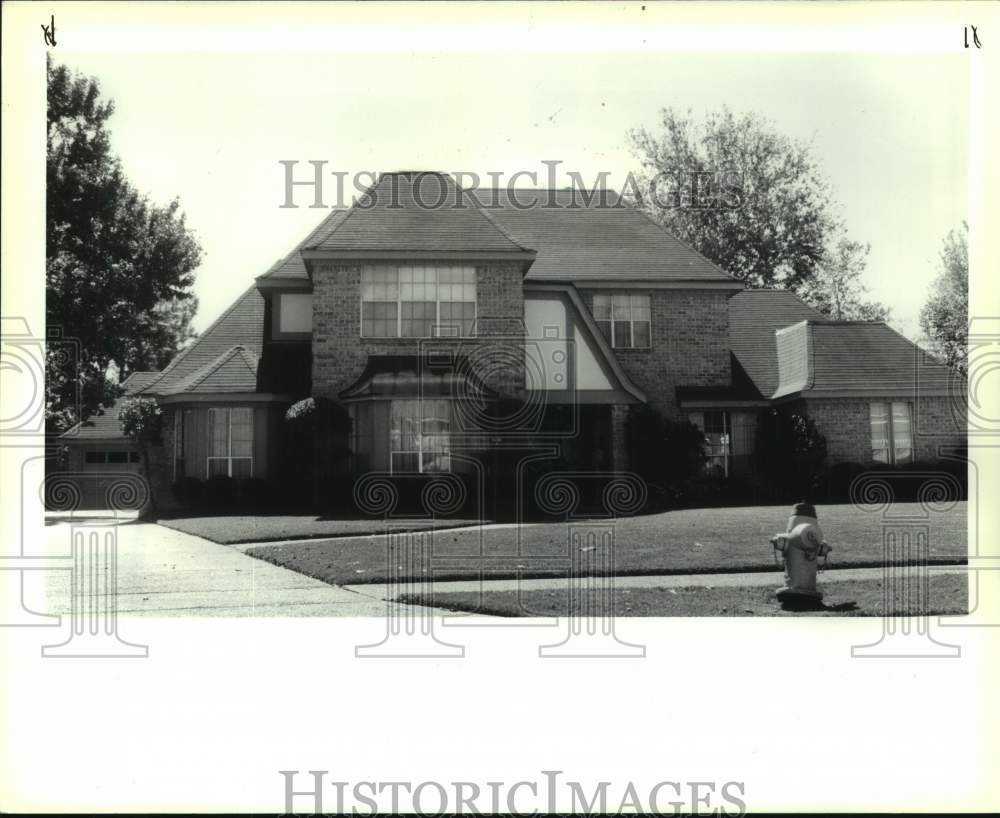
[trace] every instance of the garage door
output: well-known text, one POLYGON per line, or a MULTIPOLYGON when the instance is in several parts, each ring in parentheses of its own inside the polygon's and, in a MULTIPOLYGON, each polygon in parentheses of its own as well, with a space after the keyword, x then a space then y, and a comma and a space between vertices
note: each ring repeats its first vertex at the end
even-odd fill
POLYGON ((82 510, 106 509, 114 506, 120 510, 137 509, 144 501, 145 492, 141 456, 138 450, 130 448, 86 449, 83 454, 82 471, 76 479, 82 510))

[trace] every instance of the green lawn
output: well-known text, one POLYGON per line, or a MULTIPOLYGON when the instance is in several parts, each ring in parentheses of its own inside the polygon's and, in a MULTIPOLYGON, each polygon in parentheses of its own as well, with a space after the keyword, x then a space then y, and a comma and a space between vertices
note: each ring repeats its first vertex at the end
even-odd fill
MULTIPOLYGON (((775 570, 769 538, 786 527, 788 506, 685 510, 621 519, 615 522, 616 574, 673 574, 775 570)), ((433 536, 433 559, 429 570, 434 579, 471 579, 481 572, 488 578, 564 576, 569 573, 568 540, 572 530, 563 522, 516 527, 439 532, 433 536)), ((247 554, 337 585, 385 581, 390 563, 399 577, 422 576, 423 568, 394 549, 390 555, 385 540, 349 538, 249 548, 247 554)), ((881 566, 883 527, 881 515, 865 513, 852 505, 818 506, 818 517, 825 536, 833 548, 831 567, 881 566)), ((966 503, 959 503, 953 510, 931 514, 927 519, 932 562, 963 563, 967 555, 966 503)), ((896 504, 892 510, 894 515, 917 514, 920 508, 917 504, 896 504)), ((585 550, 593 547, 585 544, 573 546, 585 550)))
MULTIPOLYGON (((811 611, 784 611, 774 597, 774 586, 697 588, 648 588, 616 589, 614 614, 619 617, 758 616, 882 616, 887 606, 881 580, 851 580, 821 583, 824 592, 823 609, 811 611)), ((595 595, 585 600, 576 597, 571 611, 568 590, 487 591, 481 599, 478 593, 441 593, 433 595, 403 595, 400 601, 450 610, 505 617, 564 616, 585 611, 593 615, 602 615, 599 598, 595 595)), ((924 610, 912 610, 895 593, 888 607, 891 615, 968 614, 967 575, 961 574, 931 574, 929 582, 929 604, 924 610)))
MULTIPOLYGON (((377 518, 337 519, 314 515, 266 515, 228 514, 216 516, 171 517, 157 520, 158 524, 223 544, 277 541, 299 539, 323 539, 363 536, 385 532, 385 521, 377 518)), ((411 530, 422 530, 433 527, 456 527, 479 524, 477 520, 444 519, 403 521, 394 525, 411 530)))

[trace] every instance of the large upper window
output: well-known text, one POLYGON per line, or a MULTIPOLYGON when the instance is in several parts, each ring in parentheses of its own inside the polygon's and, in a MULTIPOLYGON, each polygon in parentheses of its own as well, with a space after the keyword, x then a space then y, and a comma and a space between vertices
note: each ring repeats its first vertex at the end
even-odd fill
POLYGON ((471 335, 476 315, 476 275, 474 266, 371 266, 364 269, 362 277, 362 337, 462 337, 471 335))
POLYGON ((236 478, 247 478, 252 476, 253 468, 253 409, 246 407, 210 408, 208 412, 208 452, 206 472, 208 477, 224 475, 236 478))
POLYGON ((913 457, 913 449, 911 415, 911 405, 906 402, 871 402, 870 407, 870 420, 872 459, 878 462, 890 464, 900 464, 912 462, 913 457))
POLYGON ((395 400, 391 402, 390 425, 390 464, 392 473, 411 472, 433 472, 450 471, 451 465, 450 448, 450 408, 448 400, 395 400))
POLYGON ((624 293, 594 295, 593 316, 599 327, 613 348, 648 348, 650 344, 650 296, 624 293))

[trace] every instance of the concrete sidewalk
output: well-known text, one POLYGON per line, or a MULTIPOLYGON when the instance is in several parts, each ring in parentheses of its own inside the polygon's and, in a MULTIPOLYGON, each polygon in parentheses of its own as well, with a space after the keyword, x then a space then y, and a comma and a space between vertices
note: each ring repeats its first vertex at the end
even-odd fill
MULTIPOLYGON (((358 594, 248 556, 235 549, 151 523, 134 520, 123 520, 117 527, 118 559, 118 611, 121 616, 186 616, 209 617, 386 616, 387 603, 375 597, 358 594)), ((70 613, 70 560, 65 561, 56 569, 28 572, 36 576, 26 583, 26 600, 32 609, 55 614, 70 613)), ((46 518, 46 547, 48 556, 69 556, 71 549, 70 534, 73 523, 80 524, 83 519, 51 515, 46 518)), ((90 524, 111 524, 111 518, 88 514, 90 524)))

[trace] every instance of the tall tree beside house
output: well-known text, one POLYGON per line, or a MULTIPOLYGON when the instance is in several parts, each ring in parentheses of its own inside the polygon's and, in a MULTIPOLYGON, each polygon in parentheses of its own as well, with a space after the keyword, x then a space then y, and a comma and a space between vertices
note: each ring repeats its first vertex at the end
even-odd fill
POLYGON ((967 372, 969 308, 968 259, 968 225, 964 222, 961 229, 953 230, 945 237, 941 254, 941 271, 931 288, 931 295, 920 312, 920 322, 922 330, 931 341, 935 352, 949 364, 963 373, 967 372))
POLYGON ((47 361, 47 424, 50 431, 58 431, 77 419, 76 394, 80 394, 80 412, 84 417, 114 395, 108 376, 113 363, 122 379, 135 369, 157 366, 170 357, 190 334, 193 274, 201 259, 201 248, 186 224, 176 199, 163 207, 153 204, 127 180, 119 159, 111 150, 108 122, 114 111, 113 102, 102 98, 98 80, 76 74, 48 59, 46 275, 46 315, 48 328, 61 328, 65 337, 76 340, 78 360, 52 356, 47 361))
POLYGON ((642 128, 628 132, 633 152, 641 163, 635 186, 628 192, 640 206, 675 235, 752 288, 781 287, 796 289, 813 276, 824 257, 825 250, 838 228, 830 186, 808 147, 783 135, 770 122, 753 113, 736 115, 728 108, 708 114, 702 122, 696 122, 691 113, 663 108, 658 134, 642 128))
POLYGON ((156 504, 153 489, 149 450, 150 446, 160 445, 162 432, 162 410, 153 398, 134 398, 123 401, 118 410, 118 420, 123 433, 133 442, 137 444, 141 451, 144 473, 147 482, 149 503, 154 508, 156 504))
POLYGON ((822 313, 835 320, 853 320, 886 321, 890 318, 890 308, 881 302, 866 300, 867 289, 862 280, 870 247, 842 236, 830 251, 824 254, 813 275, 800 286, 797 294, 822 313))

